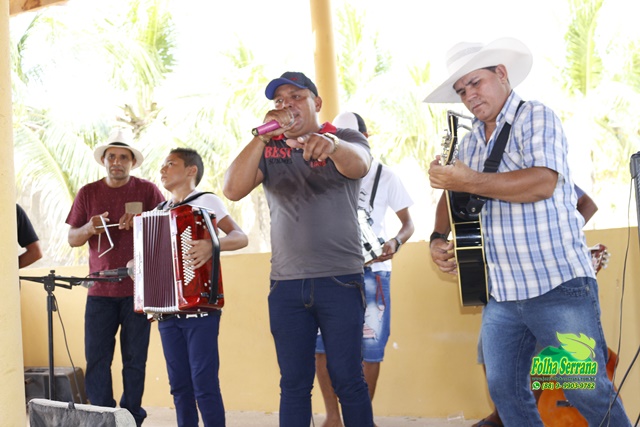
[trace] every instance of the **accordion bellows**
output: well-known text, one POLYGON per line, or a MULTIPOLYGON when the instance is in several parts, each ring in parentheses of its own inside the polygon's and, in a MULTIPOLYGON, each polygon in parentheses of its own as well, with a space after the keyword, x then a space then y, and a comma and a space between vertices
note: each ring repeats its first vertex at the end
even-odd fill
POLYGON ((134 311, 150 314, 165 313, 194 313, 223 308, 224 298, 220 265, 220 250, 215 215, 204 209, 187 205, 183 205, 167 211, 156 210, 142 213, 134 217, 134 311), (189 240, 211 239, 213 244, 213 256, 202 266, 195 269, 183 258, 191 246, 189 240))

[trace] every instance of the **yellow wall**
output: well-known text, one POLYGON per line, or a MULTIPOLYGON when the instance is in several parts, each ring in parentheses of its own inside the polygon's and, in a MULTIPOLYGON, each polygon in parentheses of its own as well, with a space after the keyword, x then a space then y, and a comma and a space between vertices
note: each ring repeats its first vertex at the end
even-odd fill
MULTIPOLYGON (((429 259, 427 242, 405 244, 395 261, 392 282, 392 331, 374 402, 376 415, 404 415, 430 417, 442 417, 462 410, 467 418, 477 418, 486 415, 490 404, 481 368, 476 363, 476 343, 482 312, 475 308, 460 308, 454 278, 438 273, 429 259)), ((273 342, 269 331, 267 306, 269 254, 225 255, 223 262, 226 304, 222 321, 220 340, 221 354, 221 383, 226 409, 231 410, 278 411, 279 377, 273 342)), ((637 228, 587 231, 588 244, 605 243, 612 254, 608 267, 599 274, 604 329, 611 347, 616 348, 625 247, 630 234, 626 289, 624 299, 623 336, 618 378, 622 377, 640 343, 640 261, 637 228)), ((47 366, 47 339, 46 294, 41 284, 22 281, 22 317, 25 366, 47 366)), ((58 288, 55 292, 66 331, 69 348, 76 366, 84 367, 83 344, 83 324, 85 289, 78 287, 71 290, 58 288)), ((148 406, 172 406, 157 326, 152 327, 144 404, 148 406)), ((640 369, 636 365, 621 394, 629 414, 634 420, 640 410, 640 369)), ((55 313, 54 346, 56 366, 70 366, 59 321, 55 313)), ((82 276, 87 274, 87 267, 58 269, 55 274, 82 276)), ((121 392, 119 355, 114 363, 116 396, 121 392)), ((314 412, 324 412, 320 392, 314 394, 314 412)), ((22 270, 21 276, 46 275, 48 270, 22 270)))
MULTIPOLYGON (((18 257, 17 246, 10 237, 0 243, 2 256, 0 260, 0 270, 3 276, 2 297, 0 302, 0 377, 2 384, 0 391, 0 416, 4 425, 24 425, 25 419, 24 412, 10 412, 12 408, 24 406, 24 399, 20 391, 23 390, 23 369, 19 351, 14 351, 22 346, 21 336, 15 332, 20 330, 19 292, 15 285, 18 268, 18 257)), ((10 66, 9 17, 9 3, 5 0, 0 0, 0 155, 4 165, 0 169, 0 199, 6 203, 0 217, 0 236, 16 236, 16 215, 12 204, 16 198, 13 144, 12 103, 12 87, 10 83, 11 70, 10 66)))

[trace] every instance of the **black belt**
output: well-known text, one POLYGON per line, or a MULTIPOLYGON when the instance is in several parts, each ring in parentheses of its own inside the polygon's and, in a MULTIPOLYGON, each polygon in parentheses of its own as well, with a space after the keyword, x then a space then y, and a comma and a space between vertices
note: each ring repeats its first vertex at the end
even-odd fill
POLYGON ((206 317, 210 315, 215 315, 220 313, 220 310, 216 310, 211 312, 187 313, 180 313, 162 314, 158 314, 155 319, 159 321, 164 321, 173 318, 181 319, 198 318, 206 317))

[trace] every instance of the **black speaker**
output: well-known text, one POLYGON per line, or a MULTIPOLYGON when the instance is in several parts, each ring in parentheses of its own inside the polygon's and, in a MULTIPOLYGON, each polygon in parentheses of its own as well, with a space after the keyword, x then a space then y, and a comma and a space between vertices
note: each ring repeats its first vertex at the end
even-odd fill
POLYGON ((120 408, 109 408, 97 406, 61 402, 42 399, 32 399, 28 405, 30 427, 136 427, 136 421, 128 410, 120 408))
MULTIPOLYGON (((54 367, 55 387, 55 400, 63 402, 87 403, 85 391, 84 377, 82 369, 77 367, 74 369, 70 367, 54 367)), ((50 399, 49 392, 49 367, 24 367, 26 400, 28 403, 31 399, 38 398, 50 399)))

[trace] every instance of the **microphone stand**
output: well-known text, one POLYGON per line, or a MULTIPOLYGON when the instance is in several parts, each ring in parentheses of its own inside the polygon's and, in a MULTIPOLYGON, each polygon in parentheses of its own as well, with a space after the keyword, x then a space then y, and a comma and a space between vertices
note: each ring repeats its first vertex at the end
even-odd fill
POLYGON ((55 304, 55 300, 53 292, 56 286, 68 289, 72 289, 73 286, 82 285, 83 282, 106 281, 121 281, 120 277, 98 278, 88 278, 68 277, 56 276, 53 269, 47 276, 33 277, 19 276, 20 280, 30 281, 44 284, 44 288, 47 292, 48 333, 48 347, 49 379, 48 384, 49 400, 56 400, 55 391, 54 363, 53 348, 53 311, 57 311, 55 304), (58 281, 68 282, 66 283, 59 283, 58 281))

